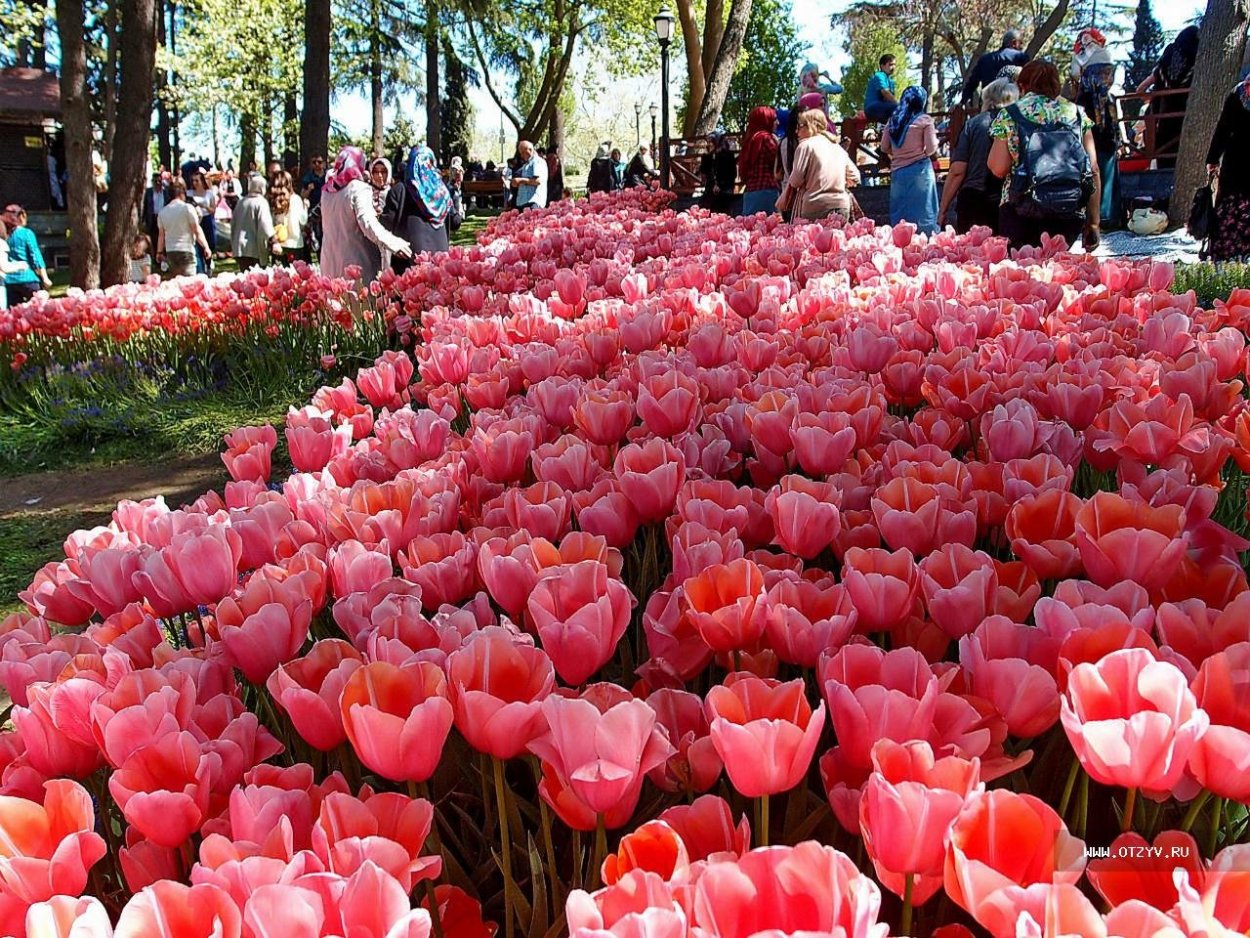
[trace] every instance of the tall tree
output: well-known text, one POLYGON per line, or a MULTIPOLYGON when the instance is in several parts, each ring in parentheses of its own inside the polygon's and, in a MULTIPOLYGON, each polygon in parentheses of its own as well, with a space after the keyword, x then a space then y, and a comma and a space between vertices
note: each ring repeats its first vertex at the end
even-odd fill
POLYGON ((1185 112, 1169 214, 1173 221, 1180 221, 1187 216, 1195 192, 1205 177, 1206 154, 1225 99, 1239 77, 1247 40, 1247 23, 1250 18, 1250 0, 1208 0, 1201 24, 1198 57, 1203 67, 1196 69, 1185 112))
POLYGON ((303 109, 301 117, 300 146, 300 160, 303 165, 314 155, 323 154, 330 158, 327 152, 330 128, 330 40, 332 16, 330 0, 304 0, 304 42, 303 109))
POLYGON ((438 0, 425 0, 425 12, 424 35, 426 69, 425 107, 426 111, 426 144, 437 154, 443 151, 440 91, 440 29, 438 0))
POLYGON ((1151 74, 1166 44, 1165 35, 1161 25, 1153 13, 1151 0, 1140 0, 1135 15, 1135 23, 1125 83, 1126 88, 1136 88, 1151 74))
POLYGON ((128 271, 128 249, 137 228, 145 182, 146 157, 150 145, 155 70, 157 5, 154 0, 120 0, 118 119, 114 137, 116 153, 126 155, 111 166, 109 203, 101 252, 101 282, 106 286, 124 282, 128 271))
POLYGON ((84 26, 85 15, 82 0, 59 0, 56 4, 56 21, 61 54, 60 93, 68 175, 67 205, 71 232, 70 269, 71 285, 91 290, 99 285, 100 244, 97 223, 97 199, 92 162, 92 126, 87 87, 87 60, 84 26))
POLYGON ((758 105, 788 106, 794 97, 796 69, 787 67, 796 63, 808 48, 799 38, 790 0, 754 0, 742 51, 722 111, 722 118, 727 127, 743 129, 752 108, 758 105))
POLYGON ((862 106, 869 81, 878 68, 878 63, 881 56, 892 53, 896 58, 895 80, 900 92, 913 82, 909 71, 909 55, 896 30, 884 22, 870 19, 866 20, 855 19, 849 24, 845 49, 851 60, 849 66, 843 71, 841 83, 844 89, 840 99, 840 109, 844 114, 853 113, 862 106))
POLYGON ((684 137, 692 136, 725 31, 725 0, 704 0, 701 19, 695 0, 676 0, 678 19, 682 33, 687 75, 687 98, 684 111, 685 115, 682 131, 684 137))
POLYGON ((458 55, 448 36, 444 34, 442 41, 442 58, 445 64, 445 87, 440 103, 440 125, 442 149, 439 154, 445 166, 451 157, 457 155, 467 158, 473 137, 473 107, 468 95, 468 89, 474 78, 458 55))
POLYGON ((693 132, 695 136, 702 136, 714 131, 720 120, 722 110, 737 63, 751 13, 752 0, 732 0, 724 31, 708 81, 704 97, 699 109, 693 132))

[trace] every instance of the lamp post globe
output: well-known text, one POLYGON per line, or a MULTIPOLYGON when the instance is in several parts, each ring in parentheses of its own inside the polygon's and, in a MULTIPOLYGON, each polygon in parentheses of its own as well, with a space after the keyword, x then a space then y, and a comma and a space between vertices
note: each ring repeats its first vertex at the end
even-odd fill
POLYGON ((636 140, 635 147, 636 149, 641 146, 640 124, 640 120, 642 109, 642 102, 636 101, 634 105, 636 140))
POLYGON ((660 46, 661 56, 661 120, 660 165, 662 186, 667 190, 671 188, 669 105, 669 47, 672 40, 675 18, 666 2, 653 18, 655 33, 660 46))

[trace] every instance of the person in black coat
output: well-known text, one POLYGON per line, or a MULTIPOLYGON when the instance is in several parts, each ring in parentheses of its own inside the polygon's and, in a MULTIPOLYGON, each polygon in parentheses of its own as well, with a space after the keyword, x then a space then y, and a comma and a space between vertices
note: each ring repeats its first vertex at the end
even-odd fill
POLYGON ((710 211, 732 214, 736 195, 735 191, 737 179, 737 159, 729 144, 728 138, 721 132, 714 132, 707 137, 711 148, 701 157, 699 171, 703 181, 704 193, 702 199, 702 205, 710 211))
POLYGON ((610 149, 609 145, 606 141, 599 148, 590 165, 587 180, 587 192, 608 192, 615 188, 613 174, 614 167, 609 155, 610 149))
POLYGON ((1211 239, 1211 257, 1216 261, 1244 259, 1250 256, 1250 176, 1244 169, 1250 150, 1250 77, 1246 77, 1226 98, 1207 155, 1208 172, 1219 180, 1216 204, 1217 228, 1211 239))
MULTIPOLYGON (((458 229, 462 221, 456 202, 438 170, 436 157, 427 146, 411 148, 404 173, 404 181, 394 184, 387 193, 379 220, 386 229, 409 243, 414 256, 423 252, 440 253, 448 251, 450 246, 450 232, 458 229)), ((413 258, 394 256, 390 265, 396 273, 403 273, 413 262, 413 258)))

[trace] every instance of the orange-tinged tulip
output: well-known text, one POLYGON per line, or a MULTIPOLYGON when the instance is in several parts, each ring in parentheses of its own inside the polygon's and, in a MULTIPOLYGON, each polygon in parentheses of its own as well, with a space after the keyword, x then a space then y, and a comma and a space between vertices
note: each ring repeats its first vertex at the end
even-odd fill
POLYGON ((555 685, 555 673, 548 654, 501 627, 489 627, 472 635, 461 648, 449 655, 446 667, 456 726, 474 749, 501 759, 513 758, 523 752, 530 741, 546 728, 540 707, 555 685))
POLYGON ((145 889, 130 900, 122 911, 113 938, 241 938, 241 914, 234 902, 224 890, 209 884, 190 886, 170 881, 161 881, 145 889))
POLYGON ((1197 842, 1188 833, 1172 830, 1159 833, 1151 844, 1139 834, 1132 831, 1121 834, 1111 844, 1108 857, 1092 859, 1087 866, 1087 877, 1100 894, 1113 908, 1132 901, 1145 903, 1163 912, 1170 911, 1179 899, 1172 872, 1177 868, 1188 870, 1192 882, 1201 883, 1205 866, 1197 842))
POLYGON ((221 769, 221 757, 214 753, 204 752, 196 737, 189 732, 172 732, 134 751, 109 779, 110 792, 128 821, 161 847, 178 847, 200 826, 209 814, 210 781, 213 773, 221 769))
POLYGON ((602 879, 605 885, 614 885, 624 874, 636 869, 649 871, 658 875, 667 882, 684 875, 691 862, 684 843, 675 831, 664 821, 654 820, 647 822, 621 839, 616 853, 609 855, 602 863, 602 879))
POLYGON ((996 895, 1009 887, 1026 887, 1036 884, 1074 884, 1080 879, 1085 862, 1083 842, 1069 834, 1062 820, 1054 810, 1035 797, 1001 789, 971 794, 951 829, 944 870, 944 887, 950 898, 996 935, 1014 927, 1014 914, 1005 921, 1001 909, 993 903, 996 895))
POLYGON ((687 614, 692 620, 706 644, 716 652, 747 649, 758 641, 765 628, 765 616, 756 614, 756 608, 764 593, 763 573, 755 563, 745 558, 726 564, 716 564, 684 582, 683 593, 687 614))
POLYGON ((1186 543, 1181 536, 1184 524, 1184 510, 1178 505, 1168 505, 1155 508, 1141 502, 1128 500, 1114 493, 1098 492, 1079 510, 1075 522, 1075 537, 1083 564, 1091 580, 1105 588, 1130 579, 1148 589, 1160 588, 1174 573, 1185 555, 1186 543))
POLYGON ((362 656, 347 642, 337 639, 324 639, 317 642, 307 655, 282 664, 269 676, 265 686, 276 703, 287 713, 300 736, 320 751, 330 751, 346 740, 339 704, 342 691, 350 675, 364 664, 362 656))

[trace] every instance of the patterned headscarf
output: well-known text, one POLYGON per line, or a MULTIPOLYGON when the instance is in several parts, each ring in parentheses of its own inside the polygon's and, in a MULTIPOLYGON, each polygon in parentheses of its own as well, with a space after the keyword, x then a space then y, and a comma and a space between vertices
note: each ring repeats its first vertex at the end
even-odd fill
POLYGON ((451 195, 437 167, 436 157, 428 146, 411 147, 406 167, 405 179, 411 195, 424 205, 431 222, 436 225, 442 224, 449 214, 451 207, 451 195))
POLYGON ((392 181, 392 165, 390 159, 379 157, 372 160, 369 165, 370 175, 370 184, 373 189, 373 199, 375 210, 380 216, 383 209, 386 197, 392 181), (383 165, 386 172, 386 182, 380 187, 374 185, 372 178, 372 169, 379 164, 383 165))
POLYGON ((1114 109, 1111 100, 1111 90, 1114 83, 1115 67, 1112 63, 1086 64, 1081 71, 1080 80, 1081 88, 1089 103, 1089 114, 1099 128, 1115 121, 1114 109))
POLYGON ((341 190, 353 181, 365 179, 367 174, 367 162, 365 154, 359 147, 348 146, 341 149, 324 184, 324 191, 332 193, 341 190))
POLYGON ((914 120, 924 112, 927 102, 928 95, 921 86, 913 85, 904 90, 894 111, 890 118, 888 125, 888 132, 894 145, 899 147, 903 144, 907 131, 914 120))

